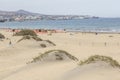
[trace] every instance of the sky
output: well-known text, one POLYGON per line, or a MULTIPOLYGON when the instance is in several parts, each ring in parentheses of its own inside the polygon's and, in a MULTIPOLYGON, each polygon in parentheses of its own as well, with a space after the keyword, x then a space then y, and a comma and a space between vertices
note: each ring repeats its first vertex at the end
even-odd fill
POLYGON ((0 0, 0 10, 9 11, 15 11, 21 9, 23 9, 29 11, 43 14, 58 15, 89 15, 103 17, 120 17, 120 0, 0 0))

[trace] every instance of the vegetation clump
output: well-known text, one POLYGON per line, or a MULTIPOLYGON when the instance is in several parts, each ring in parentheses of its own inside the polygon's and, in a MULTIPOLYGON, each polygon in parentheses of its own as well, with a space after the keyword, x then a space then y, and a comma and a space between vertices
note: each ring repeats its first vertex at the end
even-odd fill
POLYGON ((44 40, 50 44, 53 44, 51 45, 56 46, 56 44, 49 40, 44 40))
POLYGON ((14 36, 24 36, 28 35, 33 36, 37 36, 37 34, 32 30, 24 29, 26 30, 21 30, 21 31, 14 34, 14 36))
POLYGON ((36 36, 25 35, 27 36, 24 36, 19 40, 16 42, 21 42, 22 40, 26 40, 33 39, 37 41, 41 41, 43 40, 36 36))
POLYGON ((0 39, 5 39, 5 36, 4 35, 0 33, 0 39))
POLYGON ((33 39, 37 41, 44 41, 42 39, 36 36, 32 36, 32 40, 33 39))
POLYGON ((78 61, 78 59, 67 52, 62 50, 50 50, 42 54, 37 57, 33 58, 33 61, 32 59, 31 63, 39 61, 56 61, 69 60, 67 59, 71 60, 78 61))
POLYGON ((44 48, 48 47, 44 44, 41 44, 39 45, 43 48, 44 48))
POLYGON ((110 57, 98 55, 93 55, 95 56, 90 56, 87 60, 81 61, 80 61, 79 65, 83 65, 93 63, 97 63, 95 62, 101 61, 105 62, 109 64, 113 67, 117 67, 120 68, 120 64, 115 60, 110 57))

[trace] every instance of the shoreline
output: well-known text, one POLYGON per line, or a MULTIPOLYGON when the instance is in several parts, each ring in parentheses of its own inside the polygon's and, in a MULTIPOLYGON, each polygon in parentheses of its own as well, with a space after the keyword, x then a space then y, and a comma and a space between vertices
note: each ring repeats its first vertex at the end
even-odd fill
POLYGON ((66 31, 69 32, 73 32, 77 33, 75 32, 82 33, 91 33, 104 34, 120 34, 120 32, 104 32, 92 31, 66 31))
POLYGON ((56 31, 56 33, 59 32, 68 32, 72 33, 70 32, 77 33, 88 33, 97 34, 95 35, 100 34, 120 34, 120 32, 116 31, 117 32, 113 31, 86 31, 74 30, 60 29, 42 29, 38 28, 38 29, 24 28, 25 29, 21 28, 16 29, 14 28, 0 28, 0 30, 8 30, 12 32, 12 30, 17 30, 18 31, 26 29, 35 30, 33 31, 37 30, 35 31, 39 30, 52 31, 56 31))

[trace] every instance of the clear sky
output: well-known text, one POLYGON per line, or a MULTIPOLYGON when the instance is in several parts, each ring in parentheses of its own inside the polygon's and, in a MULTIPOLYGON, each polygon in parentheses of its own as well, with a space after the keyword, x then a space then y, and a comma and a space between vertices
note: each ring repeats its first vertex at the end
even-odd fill
POLYGON ((103 17, 120 17, 120 0, 0 0, 0 10, 6 10, 13 11, 21 9, 27 10, 32 12, 36 12, 44 14, 68 14, 85 15, 93 15, 103 17))

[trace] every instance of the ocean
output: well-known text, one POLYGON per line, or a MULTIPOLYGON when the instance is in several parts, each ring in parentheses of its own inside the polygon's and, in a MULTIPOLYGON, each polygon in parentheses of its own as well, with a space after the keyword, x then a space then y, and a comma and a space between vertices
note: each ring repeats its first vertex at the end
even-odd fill
POLYGON ((120 18, 101 18, 97 19, 89 19, 73 20, 47 20, 31 21, 15 22, 8 22, 0 23, 0 28, 11 28, 20 29, 18 28, 23 29, 29 29, 27 28, 32 29, 65 29, 69 31, 82 31, 97 32, 120 32, 120 18))

